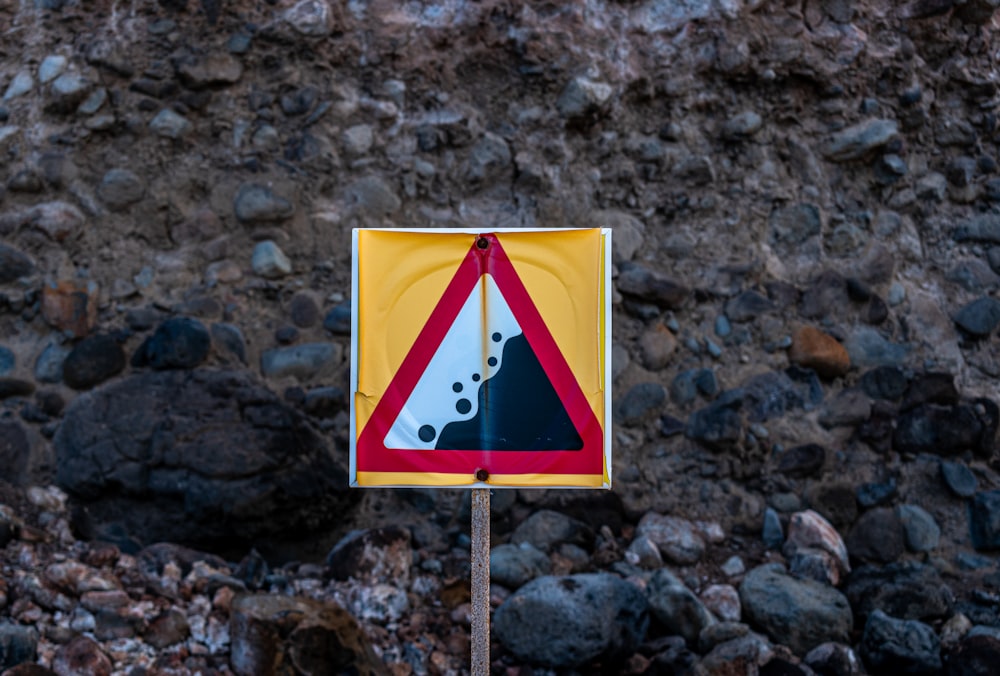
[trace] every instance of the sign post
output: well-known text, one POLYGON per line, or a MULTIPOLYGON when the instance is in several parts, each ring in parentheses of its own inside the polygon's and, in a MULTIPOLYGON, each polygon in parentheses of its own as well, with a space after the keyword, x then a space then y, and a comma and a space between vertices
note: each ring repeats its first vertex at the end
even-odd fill
POLYGON ((490 488, 611 488, 610 371, 611 230, 599 229, 432 229, 357 229, 353 231, 350 474, 352 487, 466 486, 472 489, 472 674, 489 674, 489 604, 490 488))

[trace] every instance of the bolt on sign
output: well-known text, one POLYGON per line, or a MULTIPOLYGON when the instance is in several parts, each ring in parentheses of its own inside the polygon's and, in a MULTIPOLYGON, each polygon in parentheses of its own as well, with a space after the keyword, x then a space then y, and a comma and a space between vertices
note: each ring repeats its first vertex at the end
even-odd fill
POLYGON ((357 229, 353 231, 351 486, 577 487, 611 488, 610 400, 610 273, 611 231, 607 228, 567 230, 357 229))

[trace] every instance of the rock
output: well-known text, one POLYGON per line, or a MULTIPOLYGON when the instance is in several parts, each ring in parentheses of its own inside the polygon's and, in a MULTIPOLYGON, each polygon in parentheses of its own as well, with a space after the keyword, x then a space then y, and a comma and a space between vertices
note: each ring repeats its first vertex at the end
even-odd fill
POLYGON ((26 220, 30 225, 46 234, 52 241, 63 242, 77 235, 85 224, 86 219, 82 212, 74 205, 60 201, 54 201, 37 205, 26 212, 26 220))
POLYGON ((0 668, 12 667, 25 662, 30 662, 36 660, 36 652, 39 639, 37 631, 34 627, 23 626, 4 620, 0 625, 0 668))
POLYGON ((920 506, 913 504, 902 504, 897 506, 896 510, 903 527, 906 545, 908 550, 914 552, 928 552, 936 549, 939 543, 941 533, 940 528, 931 515, 920 506))
POLYGON ((350 301, 344 301, 331 309, 324 318, 323 327, 327 330, 336 335, 350 335, 352 330, 352 310, 350 301))
POLYGON ((724 622, 737 622, 741 619, 742 609, 740 602, 738 590, 729 584, 715 584, 707 587, 700 593, 699 598, 712 615, 724 622))
POLYGON ((922 404, 929 403, 949 406, 959 404, 960 396, 955 384, 953 375, 948 373, 937 373, 929 372, 914 376, 907 389, 900 405, 901 410, 906 410, 922 404))
POLYGON ((290 318, 295 326, 299 328, 310 328, 318 323, 320 319, 320 312, 318 303, 312 294, 308 292, 297 292, 288 303, 288 310, 290 318))
POLYGON ((175 60, 174 65, 178 76, 185 86, 195 89, 233 84, 240 80, 243 70, 240 60, 230 54, 220 53, 211 53, 205 56, 195 57, 179 58, 175 60))
POLYGON ((333 30, 333 24, 330 7, 325 0, 301 0, 285 11, 281 18, 295 31, 306 38, 323 38, 329 36, 333 30))
POLYGON ((665 568, 661 568, 654 573, 647 586, 646 591, 650 611, 661 622, 668 633, 682 636, 690 647, 695 648, 698 643, 698 637, 704 629, 717 621, 697 597, 681 581, 665 568))
POLYGON ((548 552, 552 550, 558 545, 564 543, 591 547, 594 540, 594 534, 586 524, 556 511, 543 509, 534 513, 516 527, 511 536, 511 543, 515 544, 528 543, 542 551, 548 552))
POLYGON ((955 323, 964 331, 975 337, 985 337, 992 333, 1000 323, 1000 300, 990 296, 984 296, 962 307, 954 316, 955 323))
POLYGON ((266 240, 258 243, 253 250, 252 261, 252 267, 255 273, 267 279, 278 279, 291 273, 292 265, 289 259, 274 241, 266 240))
POLYGON ((892 343, 871 327, 859 327, 852 332, 844 342, 844 346, 848 352, 852 365, 857 367, 898 366, 905 360, 911 348, 907 345, 892 343))
POLYGON ((996 665, 1000 663, 1000 638, 983 635, 974 635, 965 637, 954 650, 948 654, 947 663, 947 673, 951 676, 989 676, 996 670, 996 665))
POLYGON ((552 571, 552 565, 550 559, 544 553, 528 542, 523 542, 519 545, 511 544, 502 544, 491 548, 490 555, 490 577, 493 582, 504 586, 512 590, 516 590, 528 582, 543 575, 549 575, 552 571))
POLYGON ((887 508, 875 508, 864 513, 853 526, 847 538, 847 547, 852 558, 864 562, 888 563, 896 560, 904 553, 904 533, 902 523, 894 510, 887 508))
POLYGON ((149 127, 151 131, 160 136, 176 140, 185 136, 193 130, 193 124, 185 117, 168 108, 164 108, 158 112, 149 123, 149 127))
POLYGON ((5 377, 0 377, 0 400, 10 397, 18 397, 30 395, 34 390, 34 385, 29 381, 17 378, 5 377))
POLYGON ((952 406, 942 406, 931 404, 922 404, 902 413, 896 420, 896 427, 892 437, 892 447, 899 452, 918 454, 929 453, 941 455, 954 455, 964 451, 984 448, 983 443, 992 444, 992 437, 996 432, 995 422, 981 417, 974 406, 963 404, 952 406))
POLYGON ((199 370, 169 370, 137 374, 77 396, 66 410, 54 440, 58 484, 84 504, 97 528, 115 527, 147 542, 203 543, 212 547, 227 547, 256 540, 258 548, 278 540, 315 533, 320 526, 342 518, 341 510, 349 501, 346 471, 336 463, 324 440, 302 416, 245 373, 199 370))
POLYGON ((846 349, 833 337, 811 326, 804 326, 795 331, 789 353, 789 358, 792 363, 815 370, 820 377, 829 379, 845 375, 850 368, 850 358, 846 349))
POLYGON ((65 70, 68 60, 65 56, 54 54, 50 54, 45 57, 40 64, 38 72, 39 80, 42 84, 46 84, 50 82, 60 75, 65 70))
POLYGON ((852 649, 846 645, 830 642, 818 646, 805 655, 803 662, 817 673, 830 676, 861 676, 865 672, 860 660, 852 649))
POLYGON ((63 379, 67 385, 78 390, 89 389, 120 373, 125 367, 126 360, 124 350, 114 338, 105 334, 98 334, 86 338, 74 346, 63 363, 63 379))
POLYGON ((1000 490, 977 492, 969 503, 969 522, 973 547, 979 550, 991 550, 1000 549, 1000 490))
POLYGON ((261 355, 261 372, 265 377, 272 378, 294 377, 301 381, 308 380, 321 374, 341 363, 343 356, 343 348, 338 343, 308 343, 266 350, 261 355))
POLYGON ((28 93, 34 88, 34 80, 29 71, 20 71, 14 76, 3 95, 3 100, 7 101, 28 93))
POLYGON ((672 332, 662 324, 658 323, 643 333, 638 342, 641 357, 643 364, 648 370, 655 371, 663 369, 669 364, 677 346, 677 341, 672 332))
POLYGON ((766 564, 753 569, 746 576, 740 587, 740 597, 745 615, 753 626, 757 626, 773 640, 788 646, 797 654, 803 654, 822 643, 830 641, 847 643, 853 626, 851 609, 846 598, 836 589, 811 580, 800 580, 790 576, 780 564, 766 564))
POLYGON ((471 184, 481 184, 492 185, 496 183, 509 183, 511 179, 512 167, 512 161, 510 149, 506 141, 500 136, 487 132, 476 143, 472 148, 464 172, 464 180, 471 184))
POLYGON ((6 347, 0 346, 0 376, 6 376, 13 370, 16 364, 16 358, 14 353, 6 347))
POLYGON ((91 91, 94 84, 78 72, 64 72, 53 80, 49 86, 50 98, 45 108, 48 112, 65 114, 73 112, 79 104, 91 91))
POLYGON ((97 321, 98 291, 97 284, 92 281, 85 281, 63 281, 56 283, 46 283, 42 288, 41 312, 46 321, 53 327, 78 338, 87 336, 96 325, 97 321))
POLYGON ((742 323, 751 321, 762 315, 773 311, 777 307, 774 302, 757 292, 750 290, 741 293, 727 301, 724 308, 725 315, 731 322, 742 323))
POLYGON ((141 200, 145 192, 145 186, 142 180, 131 170, 122 168, 115 168, 105 174, 97 190, 98 195, 112 210, 121 210, 141 200))
POLYGON ((658 411, 666 401, 666 389, 658 383, 652 382, 638 384, 629 389, 619 401, 617 405, 618 418, 622 424, 634 424, 640 422, 648 413, 658 411))
POLYGON ((52 343, 43 350, 36 361, 34 372, 36 380, 45 383, 58 383, 62 381, 63 375, 63 365, 66 358, 71 351, 70 347, 62 345, 56 343, 52 343))
MULTIPOLYGON (((775 652, 765 637, 752 632, 718 643, 698 664, 698 673, 708 676, 726 676, 732 674, 763 674, 770 673, 766 666, 782 661, 775 657, 775 652)), ((783 670, 780 666, 775 673, 784 674, 795 674, 796 672, 783 670)))
POLYGON ((810 411, 822 402, 823 394, 822 386, 813 371, 792 367, 783 372, 767 372, 751 378, 744 382, 739 389, 728 392, 719 399, 717 403, 724 402, 727 398, 740 399, 748 421, 760 423, 783 416, 796 410, 810 411))
POLYGON ((58 649, 52 663, 53 670, 58 674, 87 674, 91 676, 110 676, 113 670, 113 666, 111 660, 95 640, 80 634, 58 649))
POLYGON ((956 496, 966 498, 971 497, 976 493, 978 486, 978 481, 975 475, 966 464, 959 462, 945 461, 943 460, 940 465, 941 476, 949 490, 956 496))
POLYGON ((148 627, 142 637, 144 642, 161 651, 171 646, 185 641, 191 634, 190 625, 184 613, 176 608, 168 608, 150 621, 148 627))
POLYGON ((26 478, 26 474, 31 458, 31 443, 22 425, 15 421, 0 421, 0 466, 5 467, 4 474, 8 482, 14 484, 19 484, 26 478))
POLYGON ((691 414, 685 433, 687 437, 704 445, 713 450, 724 451, 734 448, 743 438, 744 421, 741 412, 744 391, 730 391, 719 397, 714 403, 691 414))
POLYGON ((953 233, 953 239, 958 242, 967 242, 965 241, 1000 244, 1000 217, 996 214, 987 212, 975 215, 959 224, 953 233))
POLYGON ((744 111, 731 117, 723 124, 722 131, 722 137, 727 140, 734 141, 740 141, 751 137, 758 133, 763 125, 763 120, 760 114, 754 111, 744 111))
POLYGON ((621 293, 635 297, 643 301, 652 303, 664 309, 679 309, 690 293, 689 289, 681 284, 655 271, 635 263, 631 263, 623 266, 617 281, 618 288, 621 293))
POLYGON ((341 136, 341 140, 345 153, 352 156, 362 156, 368 153, 371 149, 374 143, 374 134, 371 125, 363 124, 350 127, 343 132, 341 136))
POLYGON ((784 533, 780 519, 775 509, 768 507, 765 512, 761 537, 763 542, 768 549, 779 549, 784 544, 784 533))
POLYGON ((654 570, 662 567, 664 563, 658 547, 650 538, 644 535, 638 535, 633 539, 625 553, 625 560, 631 564, 645 569, 654 570))
POLYGON ((413 564, 412 536, 408 528, 390 525, 385 527, 351 531, 339 541, 326 556, 326 565, 330 576, 337 580, 356 579, 366 584, 390 583, 405 587, 410 579, 410 568, 413 564))
POLYGON ((934 567, 913 561, 904 561, 883 566, 867 565, 858 568, 849 575, 844 590, 857 617, 863 619, 876 609, 898 618, 931 620, 946 616, 952 611, 953 595, 934 567))
POLYGON ((839 534, 830 523, 817 513, 811 510, 794 513, 789 521, 788 534, 782 550, 786 557, 791 557, 800 549, 814 549, 828 554, 835 564, 836 575, 828 582, 836 587, 839 583, 840 577, 851 570, 848 558, 848 550, 839 534))
POLYGON ((382 178, 378 176, 369 176, 357 180, 347 187, 345 197, 348 205, 365 215, 375 218, 382 218, 393 214, 401 208, 402 202, 392 187, 382 178))
POLYGON ((639 219, 624 211, 610 210, 603 210, 592 213, 590 223, 592 227, 609 227, 613 229, 612 246, 612 260, 616 265, 632 260, 643 247, 645 240, 646 229, 644 223, 639 219))
POLYGON ((849 127, 835 134, 826 144, 822 152, 830 160, 836 162, 847 162, 861 159, 870 153, 883 147, 898 135, 898 126, 894 120, 884 119, 872 119, 849 127))
POLYGON ((847 388, 842 390, 824 404, 818 418, 820 425, 826 429, 832 429, 838 427, 848 427, 853 428, 871 419, 872 402, 863 391, 853 388, 847 388))
POLYGON ((611 101, 613 90, 611 85, 580 76, 569 81, 556 101, 556 109, 562 117, 574 122, 587 122, 592 121, 606 113, 611 101))
POLYGON ((636 537, 644 536, 655 544, 666 559, 678 565, 688 565, 698 562, 703 556, 707 546, 704 539, 694 524, 687 520, 672 516, 659 514, 655 512, 648 512, 641 519, 636 529, 636 537))
POLYGON ((860 647, 860 653, 869 667, 876 670, 884 670, 894 673, 939 673, 942 667, 940 652, 940 642, 932 627, 915 620, 901 620, 892 617, 877 609, 869 617, 866 623, 860 647))
POLYGON ((12 247, 0 242, 0 284, 8 284, 33 273, 36 268, 32 259, 22 252, 12 247))
POLYGON ((494 614, 494 635, 499 642, 518 659, 533 665, 557 668, 575 668, 597 660, 612 662, 623 659, 632 654, 643 640, 649 621, 647 600, 637 587, 613 575, 604 572, 563 577, 546 576, 535 579, 522 587, 504 601, 494 614))
POLYGON ((860 387, 871 399, 881 399, 891 401, 899 401, 906 391, 908 383, 907 379, 901 368, 897 366, 879 366, 864 373, 859 380, 860 387))
POLYGON ((826 461, 827 455, 827 449, 817 444, 807 444, 793 447, 783 452, 777 459, 776 471, 793 478, 803 478, 816 476, 820 473, 826 461))
POLYGON ((239 187, 234 202, 234 209, 237 219, 248 224, 268 223, 289 219, 294 213, 294 205, 288 200, 274 193, 269 187, 254 183, 244 183, 239 187))
POLYGON ((230 666, 238 676, 275 676, 288 673, 338 673, 362 676, 387 676, 390 672, 376 654, 369 639, 353 617, 343 608, 332 601, 321 601, 303 597, 268 594, 249 594, 235 597, 232 603, 229 631, 231 638, 230 666))
POLYGON ((188 369, 196 367, 207 359, 211 346, 211 339, 208 331, 200 321, 186 317, 175 317, 162 322, 153 334, 142 343, 133 356, 132 365, 140 367, 147 366, 157 370, 170 369, 188 369))

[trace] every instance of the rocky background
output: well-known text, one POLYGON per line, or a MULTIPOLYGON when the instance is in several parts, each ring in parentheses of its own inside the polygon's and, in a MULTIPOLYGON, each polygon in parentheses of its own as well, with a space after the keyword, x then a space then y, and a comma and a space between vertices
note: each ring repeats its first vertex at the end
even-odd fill
POLYGON ((614 489, 610 491, 497 491, 493 497, 494 674, 989 674, 1000 664, 1000 460, 996 448, 1000 362, 1000 188, 996 0, 644 0, 577 3, 179 0, 0 0, 0 565, 0 668, 7 674, 458 674, 468 670, 469 499, 463 490, 347 490, 350 234, 352 227, 613 227, 614 231, 614 489))

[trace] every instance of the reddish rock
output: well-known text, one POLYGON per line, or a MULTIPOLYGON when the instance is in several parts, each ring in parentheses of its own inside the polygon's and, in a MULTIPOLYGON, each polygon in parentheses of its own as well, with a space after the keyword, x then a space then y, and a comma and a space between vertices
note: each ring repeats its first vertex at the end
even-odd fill
POLYGON ((112 664, 109 658, 101 649, 97 642, 81 634, 58 650, 52 664, 53 669, 57 674, 96 676, 109 676, 112 672, 112 664))
POLYGON ((791 346, 789 350, 789 358, 791 362, 802 367, 813 369, 820 377, 829 379, 845 375, 850 367, 850 358, 846 349, 838 341, 828 334, 811 326, 805 326, 800 328, 794 333, 791 346))
POLYGON ((76 338, 88 335, 96 325, 98 305, 98 285, 92 281, 77 281, 65 280, 54 284, 50 282, 43 286, 41 309, 43 317, 50 325, 59 330, 71 332, 76 338))

